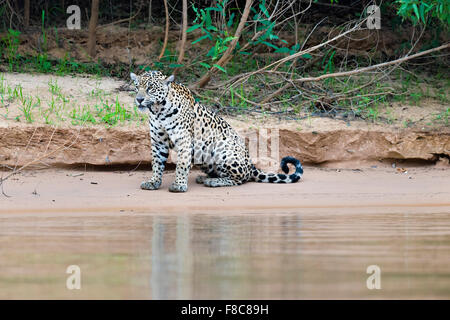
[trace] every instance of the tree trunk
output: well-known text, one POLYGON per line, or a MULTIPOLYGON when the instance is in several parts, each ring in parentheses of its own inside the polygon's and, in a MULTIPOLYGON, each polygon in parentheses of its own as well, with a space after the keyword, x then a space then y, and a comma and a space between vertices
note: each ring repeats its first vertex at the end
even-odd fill
POLYGON ((169 32, 169 16, 167 0, 164 0, 165 11, 166 21, 165 30, 165 34, 163 46, 160 54, 158 58, 158 62, 164 55, 164 53, 167 45, 169 32))
POLYGON ((149 0, 148 16, 148 24, 150 25, 152 22, 152 0, 149 0))
MULTIPOLYGON (((228 48, 216 64, 220 66, 224 67, 229 61, 232 57, 232 53, 236 46, 239 40, 241 34, 249 15, 253 0, 246 0, 246 4, 239 24, 234 35, 234 39, 231 42, 228 48)), ((204 76, 200 79, 196 85, 201 88, 207 85, 210 80, 213 73, 217 71, 217 68, 213 66, 212 68, 208 70, 204 76)))
POLYGON ((91 16, 89 22, 89 27, 88 48, 88 54, 93 58, 95 57, 96 53, 96 30, 98 22, 99 2, 99 0, 92 0, 91 12, 91 16))
POLYGON ((24 24, 25 28, 27 28, 29 27, 30 11, 30 0, 25 0, 24 5, 24 24))
MULTIPOLYGON (((183 0, 182 4, 183 8, 182 15, 182 37, 181 41, 180 50, 177 62, 178 64, 182 64, 184 58, 185 50, 187 35, 187 26, 188 22, 187 11, 188 11, 187 0, 183 0)), ((179 67, 174 70, 174 74, 178 71, 179 67)))

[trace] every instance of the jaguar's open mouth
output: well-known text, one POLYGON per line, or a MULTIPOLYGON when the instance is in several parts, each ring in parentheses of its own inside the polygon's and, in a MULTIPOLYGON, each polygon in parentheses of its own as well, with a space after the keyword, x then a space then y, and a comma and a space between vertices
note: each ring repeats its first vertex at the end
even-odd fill
POLYGON ((139 111, 142 112, 144 112, 148 110, 149 108, 149 106, 141 104, 140 104, 137 106, 139 111))

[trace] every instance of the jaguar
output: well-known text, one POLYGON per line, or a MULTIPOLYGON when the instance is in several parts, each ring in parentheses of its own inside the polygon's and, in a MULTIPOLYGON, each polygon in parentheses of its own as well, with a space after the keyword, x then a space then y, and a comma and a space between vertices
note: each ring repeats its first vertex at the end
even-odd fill
POLYGON ((299 181, 303 174, 303 168, 299 160, 289 156, 282 158, 281 163, 282 174, 265 172, 255 167, 252 162, 244 140, 238 134, 223 118, 210 108, 197 101, 189 88, 174 81, 174 75, 167 76, 159 71, 149 71, 139 76, 133 73, 129 74, 134 83, 136 92, 135 103, 140 111, 149 113, 149 119, 152 159, 152 175, 150 179, 141 183, 141 189, 150 190, 160 189, 164 169, 171 149, 176 152, 177 157, 174 182, 169 187, 170 192, 186 192, 188 188, 188 175, 193 165, 199 165, 204 174, 196 177, 196 182, 209 187, 219 187, 240 185, 249 181, 273 183, 294 183, 299 181), (289 175, 289 164, 294 165, 295 171, 289 175))

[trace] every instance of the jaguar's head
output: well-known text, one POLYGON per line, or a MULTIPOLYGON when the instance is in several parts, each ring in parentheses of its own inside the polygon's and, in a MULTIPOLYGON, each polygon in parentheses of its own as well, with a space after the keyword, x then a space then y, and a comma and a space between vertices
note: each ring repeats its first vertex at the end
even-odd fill
POLYGON ((134 81, 135 85, 135 90, 137 94, 135 100, 135 102, 140 111, 144 111, 149 108, 154 104, 160 104, 164 102, 168 94, 170 84, 174 79, 173 75, 167 77, 158 71, 152 71, 150 72, 146 72, 140 76, 138 76, 134 73, 130 73, 130 78, 134 81))

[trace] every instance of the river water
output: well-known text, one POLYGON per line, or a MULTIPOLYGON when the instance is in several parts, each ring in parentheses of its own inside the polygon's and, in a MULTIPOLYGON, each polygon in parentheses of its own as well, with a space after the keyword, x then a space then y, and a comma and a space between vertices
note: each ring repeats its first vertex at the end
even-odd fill
POLYGON ((118 299, 335 299, 359 298, 368 299, 393 298, 450 298, 450 213, 338 213, 328 212, 310 213, 293 210, 289 212, 230 214, 155 214, 124 212, 118 213, 85 212, 0 214, 0 299, 18 298, 33 299, 37 298, 84 299, 95 298, 118 299), (75 274, 80 282, 81 289, 68 290, 67 279, 75 274), (380 289, 369 289, 367 279, 372 276, 369 284, 380 284, 380 289), (74 274, 65 273, 70 265, 79 268, 74 274))

